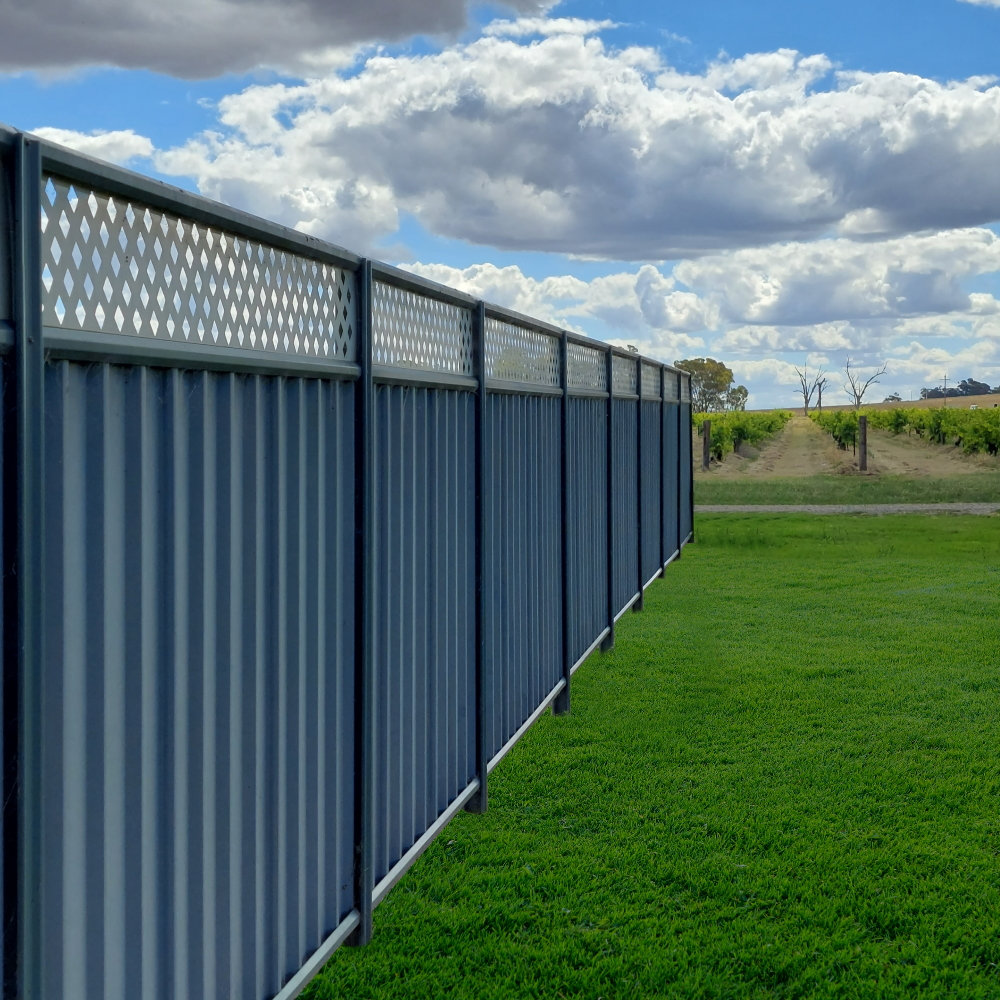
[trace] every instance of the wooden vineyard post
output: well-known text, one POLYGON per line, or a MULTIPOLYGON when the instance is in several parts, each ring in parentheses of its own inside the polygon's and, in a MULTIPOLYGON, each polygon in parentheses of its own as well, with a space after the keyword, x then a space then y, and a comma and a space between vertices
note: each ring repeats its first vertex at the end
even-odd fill
POLYGON ((867 417, 863 415, 859 417, 859 471, 866 472, 868 467, 867 440, 867 417))
POLYGON ((711 445, 711 420, 705 420, 702 425, 703 454, 702 463, 703 470, 707 471, 710 467, 711 445))

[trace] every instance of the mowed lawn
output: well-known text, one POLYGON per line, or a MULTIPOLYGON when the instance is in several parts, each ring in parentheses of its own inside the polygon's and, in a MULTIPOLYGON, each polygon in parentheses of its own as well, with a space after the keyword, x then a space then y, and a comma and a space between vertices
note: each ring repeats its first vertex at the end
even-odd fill
POLYGON ((459 816, 375 913, 375 940, 365 949, 338 951, 306 996, 318 998, 497 998, 1000 997, 1000 517, 841 517, 704 515, 697 520, 697 541, 647 594, 645 611, 621 619, 615 652, 592 657, 574 677, 572 715, 542 718, 491 777, 489 813, 459 816))

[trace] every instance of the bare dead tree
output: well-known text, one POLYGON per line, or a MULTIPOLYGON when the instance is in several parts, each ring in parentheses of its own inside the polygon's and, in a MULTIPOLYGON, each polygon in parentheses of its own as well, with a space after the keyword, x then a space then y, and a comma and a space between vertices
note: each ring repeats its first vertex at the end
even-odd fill
POLYGON ((824 389, 829 385, 829 380, 825 375, 816 383, 817 395, 817 406, 818 410, 822 411, 822 398, 824 389))
POLYGON ((872 375, 866 379, 858 370, 856 365, 852 368, 851 358, 847 357, 845 364, 845 376, 847 380, 844 384, 844 389, 852 399, 855 409, 860 409, 865 394, 872 384, 876 384, 882 375, 886 373, 887 367, 885 363, 872 375))
POLYGON ((800 391, 803 398, 804 414, 808 415, 810 405, 814 394, 819 390, 821 400, 822 386, 826 384, 825 372, 821 370, 811 379, 808 373, 808 368, 806 365, 804 370, 795 369, 800 381, 800 391))

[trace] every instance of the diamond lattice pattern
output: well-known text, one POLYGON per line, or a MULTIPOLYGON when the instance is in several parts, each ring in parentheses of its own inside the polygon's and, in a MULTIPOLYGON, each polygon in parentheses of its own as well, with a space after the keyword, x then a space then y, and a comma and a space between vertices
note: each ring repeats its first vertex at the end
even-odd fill
POLYGON ((473 357, 472 316, 471 310, 432 298, 380 281, 374 281, 373 286, 372 332, 373 336, 373 364, 390 367, 413 368, 467 376, 474 376, 473 357))
POLYGON ((560 339, 542 332, 487 316, 485 332, 485 344, 487 377, 494 379, 557 387, 560 385, 560 339))
POLYGON ((43 307, 44 324, 61 328, 350 361, 355 360, 355 275, 351 272, 133 202, 49 176, 43 190, 41 219, 43 307))
POLYGON ((660 367, 643 362, 641 367, 642 391, 642 395, 644 399, 659 399, 661 394, 660 377, 660 367))
POLYGON ((569 388, 574 389, 587 389, 607 392, 606 351, 571 342, 569 342, 567 354, 569 388))
POLYGON ((612 374, 614 395, 637 395, 637 383, 636 362, 632 359, 614 355, 613 360, 612 374))

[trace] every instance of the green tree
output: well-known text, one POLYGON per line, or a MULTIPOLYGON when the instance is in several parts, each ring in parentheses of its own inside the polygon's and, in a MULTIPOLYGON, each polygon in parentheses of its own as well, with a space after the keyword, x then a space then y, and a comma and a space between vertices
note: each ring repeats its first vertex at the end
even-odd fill
POLYGON ((726 409, 734 411, 744 411, 748 396, 748 389, 742 385, 731 387, 726 393, 725 402, 726 409))
POLYGON ((745 386, 734 386, 734 376, 732 370, 721 362, 710 358, 695 358, 675 361, 675 366, 691 374, 692 407, 695 412, 720 412, 730 409, 744 409, 748 393, 745 386))

